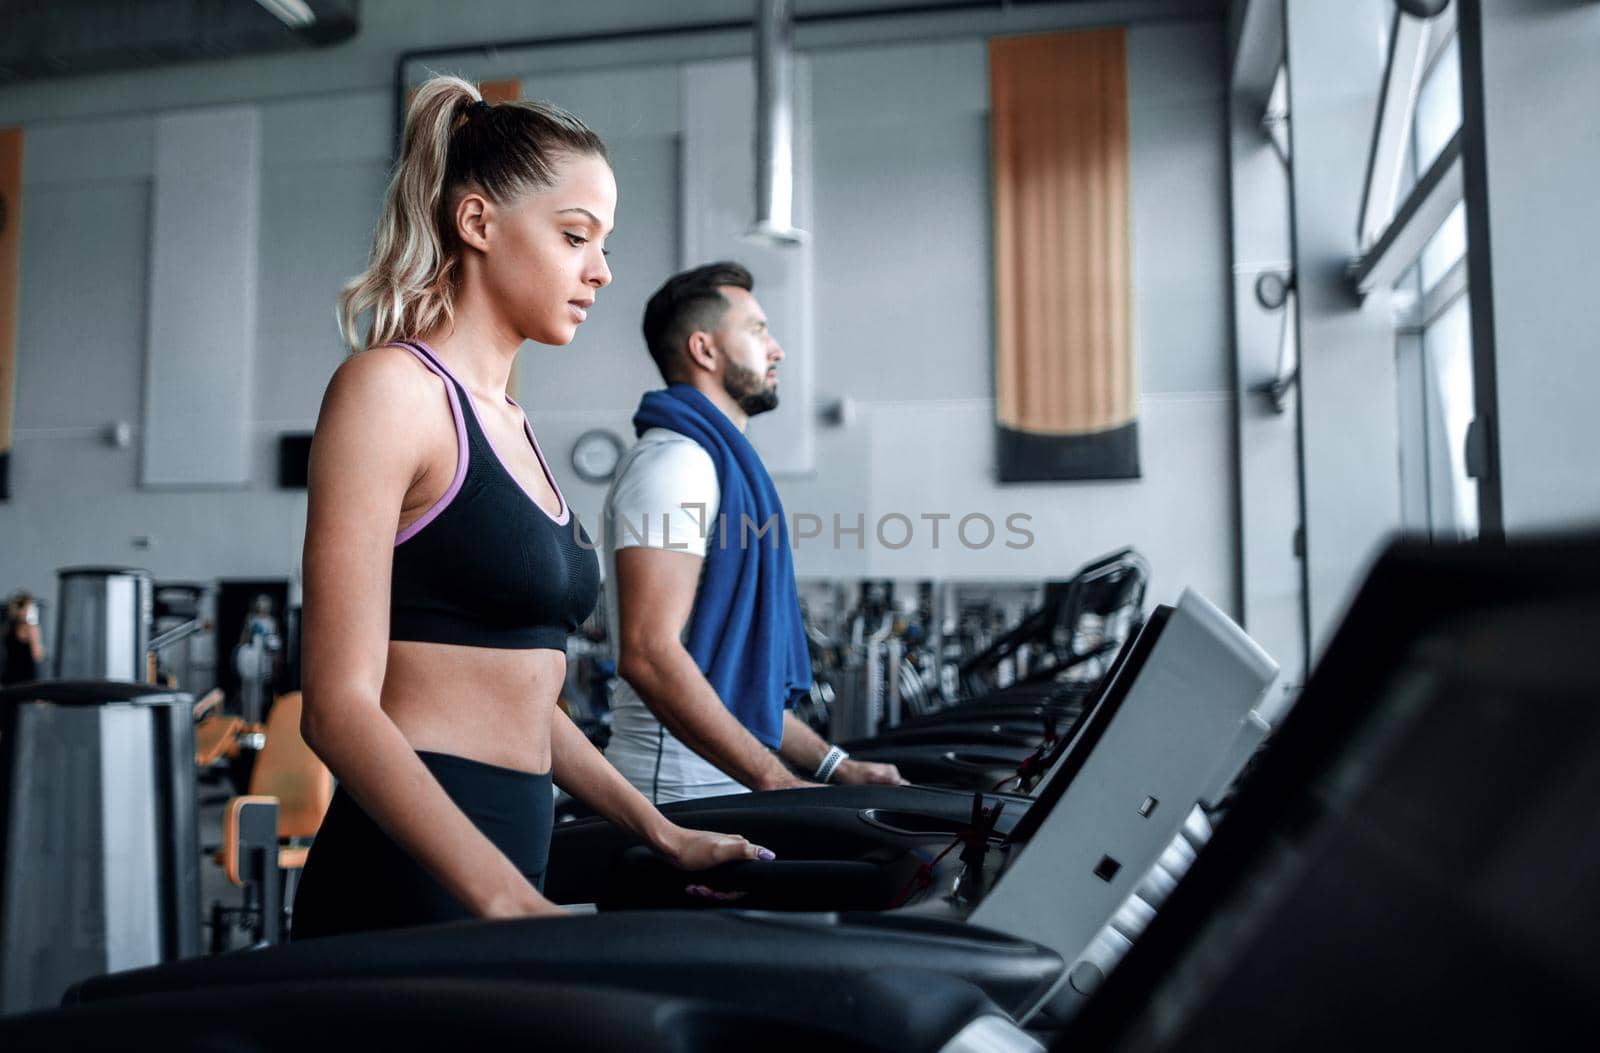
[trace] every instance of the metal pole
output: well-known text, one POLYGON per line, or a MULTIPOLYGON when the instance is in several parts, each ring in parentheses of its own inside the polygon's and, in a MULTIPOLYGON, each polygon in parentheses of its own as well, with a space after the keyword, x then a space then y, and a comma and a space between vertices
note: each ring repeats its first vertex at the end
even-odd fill
POLYGON ((755 50, 757 92, 756 107, 755 221, 750 233, 780 245, 796 245, 804 241, 806 235, 793 227, 795 98, 793 62, 793 15, 791 0, 757 0, 755 50))

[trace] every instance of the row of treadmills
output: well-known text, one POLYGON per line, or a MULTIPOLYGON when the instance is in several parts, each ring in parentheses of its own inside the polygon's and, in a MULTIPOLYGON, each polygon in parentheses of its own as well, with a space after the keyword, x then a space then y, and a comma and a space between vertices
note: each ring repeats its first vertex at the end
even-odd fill
POLYGON ((946 762, 946 786, 834 787, 709 799, 665 808, 681 824, 745 833, 780 857, 686 876, 598 819, 558 828, 546 888, 557 902, 594 904, 596 911, 548 921, 483 922, 320 940, 103 976, 74 985, 61 1009, 0 1020, 0 1048, 283 1050, 360 1043, 375 1048, 970 1051, 1523 1047, 1586 1032, 1600 994, 1600 546, 1591 535, 1493 548, 1395 543, 1374 568, 1291 711, 1270 730, 1257 709, 1277 673, 1271 660, 1219 610, 1193 592, 1151 613, 1091 698, 994 698, 990 739, 950 745, 923 727, 902 746, 946 762), (1055 707, 1059 733, 1036 746, 1006 737, 1055 707), (1019 751, 1029 770, 991 793, 993 771, 1016 771, 1019 751))

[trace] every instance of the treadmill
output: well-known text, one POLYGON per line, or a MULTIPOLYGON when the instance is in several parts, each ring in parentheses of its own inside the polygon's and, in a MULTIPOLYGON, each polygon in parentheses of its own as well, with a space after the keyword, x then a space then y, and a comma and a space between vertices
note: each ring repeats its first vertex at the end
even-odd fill
MULTIPOLYGON (((1031 783, 1054 762, 1132 652, 1138 636, 1128 638, 1104 680, 1089 690, 1084 684, 1029 685, 1024 711, 1010 712, 1016 691, 997 692, 995 698, 1008 700, 974 704, 995 705, 996 715, 982 720, 971 717, 899 727, 875 738, 839 743, 856 760, 893 763, 910 783, 921 786, 966 790, 997 790, 1016 780, 1031 783)), ((1170 608, 1161 607, 1154 616, 1164 619, 1170 608)))
POLYGON ((67 1001, 82 1005, 302 981, 432 977, 605 984, 637 991, 726 1002, 757 1013, 848 1005, 867 977, 917 969, 971 984, 1010 1020, 1026 1020, 1062 986, 1071 963, 1162 855, 1196 799, 1212 783, 1251 707, 1266 692, 1276 668, 1247 637, 1200 596, 1190 593, 1166 616, 1153 620, 1109 689, 1028 808, 1019 798, 890 787, 841 787, 668 805, 679 820, 759 835, 756 825, 783 837, 777 862, 736 864, 692 874, 671 870, 637 845, 599 840, 599 824, 572 824, 558 832, 552 862, 565 857, 566 873, 547 875, 547 892, 561 902, 560 881, 576 890, 574 861, 586 847, 608 897, 600 912, 559 919, 464 923, 324 939, 94 978, 74 986, 67 1001), (689 881, 740 895, 731 900, 703 900, 685 893, 689 881), (819 886, 849 900, 819 906, 819 886), (665 905, 713 910, 615 910, 665 905), (936 860, 953 843, 964 850, 936 860), (566 841, 574 827, 586 838, 566 841))
POLYGON ((835 787, 730 796, 668 805, 662 810, 682 824, 743 834, 777 852, 777 861, 737 863, 690 875, 676 870, 611 825, 595 821, 564 825, 555 835, 545 892, 559 903, 593 902, 599 911, 740 908, 768 911, 890 911, 886 919, 913 916, 963 922, 1048 945, 1073 966, 1089 951, 1098 933, 1181 838, 1197 802, 1215 802, 1249 758, 1265 727, 1253 710, 1276 680, 1277 666, 1247 635, 1200 595, 1189 590, 1174 608, 1157 608, 1099 698, 1073 730, 1031 798, 911 787, 835 787))
MULTIPOLYGON (((1063 727, 1077 717, 1111 677, 1109 670, 1104 678, 1091 682, 1034 683, 1009 687, 963 705, 941 710, 879 731, 875 736, 837 743, 855 756, 865 757, 869 751, 886 751, 906 746, 928 744, 969 744, 1032 748, 1046 738, 1058 738, 1063 727)), ((1122 645, 1111 668, 1118 666, 1135 636, 1131 635, 1122 645)))
POLYGON ((1087 701, 1096 695, 1110 673, 1089 677, 1079 675, 1090 661, 1102 661, 1125 650, 1142 610, 1149 569, 1144 559, 1127 547, 1084 565, 1070 581, 1047 583, 1044 603, 1009 633, 961 666, 961 680, 969 698, 910 718, 871 737, 839 744, 855 755, 893 761, 892 755, 877 755, 887 747, 931 743, 1033 748, 1044 738, 1054 738, 1060 725, 1078 716, 1087 701), (1016 656, 1023 646, 1036 647, 1046 657, 1025 676, 1004 688, 989 688, 999 664, 1016 656), (1092 615, 1101 619, 1109 634, 1084 643, 1077 630, 1084 617, 1092 615))
POLYGON ((204 990, 157 990, 0 1019, 0 1047, 9 1051, 119 1051, 145 1047, 180 1053, 247 1050, 253 1053, 303 1053, 310 1049, 375 1049, 424 1053, 453 1049, 575 1049, 613 1053, 660 1049, 691 1053, 732 1053, 756 1048, 777 1053, 811 1053, 819 1049, 858 1053, 1042 1053, 1042 1048, 971 984, 932 972, 906 969, 860 976, 848 996, 829 1003, 825 1014, 795 997, 776 1007, 756 979, 735 980, 713 995, 683 995, 627 988, 625 969, 613 980, 592 982, 493 975, 441 975, 430 972, 331 977, 315 974, 204 990))
POLYGON ((1600 997, 1600 898, 1600 671, 1593 654, 1600 631, 1600 533, 1503 545, 1397 543, 1381 557, 1269 749, 1241 787, 1229 817, 1137 944, 1058 1040, 1060 1049, 1141 1050, 1521 1049, 1562 1046, 1591 1031, 1600 997))
MULTIPOLYGON (((1174 607, 1159 606, 1120 658, 1101 693, 1065 731, 1058 745, 1039 755, 1031 798, 998 791, 1017 787, 1013 777, 1030 750, 1001 756, 991 750, 921 747, 928 769, 940 764, 959 775, 977 778, 978 791, 926 787, 838 786, 734 795, 663 805, 662 811, 681 825, 741 834, 777 853, 776 862, 730 864, 688 880, 618 827, 597 818, 560 825, 554 833, 545 893, 558 903, 596 903, 601 910, 730 905, 771 910, 884 910, 903 904, 902 889, 934 856, 973 828, 974 815, 1003 809, 989 821, 993 836, 1007 844, 1006 857, 1016 856, 1073 786, 1118 719, 1140 731, 1108 740, 1109 770, 1173 769, 1176 756, 1204 751, 1214 772, 1226 763, 1242 766, 1239 742, 1259 742, 1261 724, 1249 715, 1277 673, 1271 659, 1221 611, 1190 589, 1174 607), (692 884, 731 898, 717 899, 685 891, 692 884)), ((1206 790, 1186 791, 1187 802, 1174 808, 1185 813, 1218 780, 1205 777, 1206 790)), ((1093 775, 1076 792, 1094 793, 1093 775)), ((1159 825, 1182 824, 1180 814, 1159 825)))
MULTIPOLYGON (((779 853, 781 876, 789 876, 793 894, 782 898, 791 909, 885 909, 900 883, 916 871, 926 847, 943 843, 967 829, 975 812, 990 808, 999 798, 1017 798, 1009 814, 996 815, 996 834, 1008 833, 1029 803, 1017 793, 999 794, 996 782, 1014 782, 1017 769, 1034 750, 1020 749, 968 771, 965 757, 955 758, 955 774, 969 779, 976 773, 983 794, 976 796, 942 787, 833 786, 735 795, 662 805, 663 812, 685 824, 743 834, 779 853), (882 851, 886 843, 901 850, 888 859, 882 851), (895 835, 911 840, 897 846, 895 835)), ((557 903, 598 902, 606 909, 719 905, 675 896, 661 902, 659 884, 675 881, 676 872, 627 833, 597 816, 556 826, 544 892, 557 903), (614 879, 597 895, 594 891, 595 875, 610 868, 614 879)), ((1116 674, 1108 677, 1102 696, 1108 717, 1152 651, 1172 608, 1160 608, 1140 635, 1126 644, 1114 674, 1131 665, 1119 688, 1116 674)), ((1050 750, 1048 767, 1054 772, 1075 737, 1068 733, 1050 750)), ((733 864, 707 873, 720 879, 732 877, 751 864, 733 864)), ((1080 710, 1071 729, 1080 730, 1091 710, 1080 710)), ((773 863, 762 863, 761 877, 773 878, 773 863)), ((930 752, 930 766, 948 751, 941 747, 930 752)), ((767 908, 761 901, 744 905, 767 908)))
MULTIPOLYGON (((967 695, 985 696, 1002 663, 1014 657, 1024 646, 1037 647, 1049 660, 1049 664, 1030 671, 1019 683, 1046 683, 1095 658, 1106 657, 1120 646, 1120 639, 1098 640, 1084 647, 1078 636, 1079 625, 1087 614, 1111 620, 1141 611, 1149 575, 1148 563, 1130 546, 1108 554, 1081 567, 1069 581, 1049 583, 1041 607, 1024 618, 1021 623, 979 654, 968 659, 960 668, 960 680, 967 695)), ((972 703, 960 703, 957 708, 968 708, 972 703)))

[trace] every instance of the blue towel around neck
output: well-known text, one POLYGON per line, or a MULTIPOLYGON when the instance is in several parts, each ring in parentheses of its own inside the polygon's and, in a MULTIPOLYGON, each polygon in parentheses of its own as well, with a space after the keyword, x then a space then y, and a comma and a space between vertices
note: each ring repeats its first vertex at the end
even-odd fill
POLYGON ((645 393, 633 421, 637 434, 658 426, 680 434, 704 447, 714 463, 720 487, 719 519, 707 523, 707 552, 688 633, 687 648, 727 708, 763 744, 776 749, 782 741, 782 710, 811 689, 812 676, 783 507, 773 482, 750 441, 718 407, 689 384, 673 384, 662 390, 645 393), (770 522, 774 528, 756 536, 770 522))

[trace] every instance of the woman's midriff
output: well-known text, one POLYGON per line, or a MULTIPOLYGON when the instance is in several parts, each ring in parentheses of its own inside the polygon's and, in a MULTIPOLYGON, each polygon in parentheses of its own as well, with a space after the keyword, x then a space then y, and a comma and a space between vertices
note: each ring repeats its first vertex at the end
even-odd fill
POLYGON ((484 763, 532 773, 551 771, 551 720, 565 676, 565 655, 555 650, 511 650, 409 641, 390 641, 381 705, 416 750, 449 754, 484 763))

